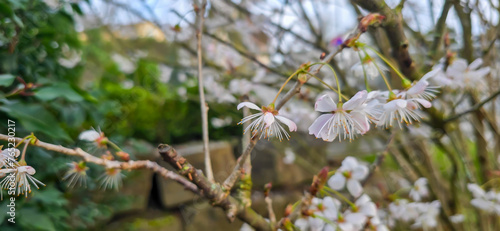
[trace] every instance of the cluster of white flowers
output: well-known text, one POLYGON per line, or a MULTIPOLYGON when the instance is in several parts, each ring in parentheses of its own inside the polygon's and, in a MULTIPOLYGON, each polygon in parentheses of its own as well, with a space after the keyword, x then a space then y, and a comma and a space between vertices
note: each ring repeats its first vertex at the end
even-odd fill
MULTIPOLYGON (((121 159, 127 161, 129 160, 129 154, 124 152, 115 144, 108 139, 103 132, 99 131, 99 132, 94 129, 84 131, 79 135, 79 139, 85 141, 90 142, 91 144, 105 149, 105 153, 100 157, 107 160, 114 160, 114 157, 108 149, 107 151, 107 146, 110 145, 116 149, 115 155, 121 159)), ((62 180, 68 180, 68 186, 73 187, 77 185, 82 186, 86 186, 87 178, 87 171, 89 168, 87 167, 85 162, 82 161, 78 163, 74 162, 68 164, 69 168, 62 180)), ((115 188, 117 191, 122 184, 122 180, 124 176, 121 172, 121 170, 116 168, 107 168, 103 174, 99 178, 100 184, 100 188, 105 190, 115 188)))
POLYGON ((410 202, 405 199, 398 199, 388 205, 389 213, 387 217, 387 222, 390 227, 394 226, 396 221, 406 222, 404 223, 414 222, 411 226, 413 228, 422 228, 425 230, 436 227, 438 224, 438 218, 440 211, 441 205, 439 201, 425 202, 410 202))
POLYGON ((500 215, 500 192, 497 192, 493 190, 491 190, 487 192, 478 185, 476 184, 468 184, 467 186, 469 191, 473 194, 473 198, 470 203, 475 207, 480 210, 489 213, 500 215))
POLYGON ((375 204, 368 195, 364 194, 349 208, 342 211, 342 203, 338 200, 329 196, 322 198, 313 198, 312 203, 309 209, 313 213, 309 216, 300 218, 296 220, 294 225, 300 230, 307 231, 332 231, 339 230, 346 231, 371 230, 384 231, 389 229, 380 221, 382 221, 377 213, 377 208, 375 204))
POLYGON ((32 176, 37 172, 34 168, 26 165, 25 160, 20 163, 15 159, 19 157, 21 152, 15 148, 7 148, 0 151, 0 175, 3 179, 0 181, 0 185, 2 188, 0 191, 1 198, 3 199, 3 189, 9 190, 9 195, 14 195, 18 196, 22 194, 26 196, 32 191, 31 189, 32 185, 39 189, 39 185, 46 186, 42 182, 38 180, 32 176))
POLYGON ((458 58, 454 60, 446 69, 444 72, 445 66, 446 65, 442 62, 433 67, 433 70, 439 71, 438 72, 435 78, 433 78, 436 83, 442 86, 448 87, 452 89, 477 89, 480 85, 485 76, 491 71, 490 67, 482 67, 483 61, 481 58, 477 59, 468 65, 467 60, 458 58))
MULTIPOLYGON (((405 89, 400 91, 396 90, 388 91, 374 91, 368 92, 364 90, 358 92, 351 98, 345 102, 340 101, 337 103, 328 95, 321 96, 315 103, 315 110, 324 113, 317 118, 309 128, 309 134, 313 135, 326 141, 332 141, 338 138, 339 141, 347 139, 352 140, 359 134, 364 134, 370 130, 370 123, 374 123, 378 126, 389 128, 396 122, 401 128, 401 123, 411 124, 414 121, 420 121, 421 116, 418 110, 422 107, 427 108, 432 107, 431 100, 436 97, 437 87, 429 86, 428 80, 438 74, 440 70, 433 70, 425 75, 418 81, 411 83, 407 80, 405 89)), ((245 117, 239 124, 254 120, 245 130, 245 132, 251 131, 254 137, 260 132, 259 138, 275 136, 281 140, 290 137, 288 133, 278 122, 279 121, 289 126, 290 132, 295 131, 297 127, 293 121, 282 116, 274 108, 273 104, 261 108, 254 104, 248 102, 244 102, 239 104, 237 108, 248 107, 262 112, 245 117)))
POLYGON ((335 174, 328 180, 328 186, 335 190, 341 190, 346 187, 350 194, 355 197, 359 197, 363 192, 363 188, 360 181, 364 180, 367 176, 369 171, 368 167, 361 164, 353 157, 348 156, 344 159, 340 168, 336 170, 335 174))

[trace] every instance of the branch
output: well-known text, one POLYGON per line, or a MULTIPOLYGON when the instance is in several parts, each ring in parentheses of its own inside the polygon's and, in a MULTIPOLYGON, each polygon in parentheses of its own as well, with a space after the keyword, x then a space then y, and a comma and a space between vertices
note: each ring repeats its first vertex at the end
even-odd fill
POLYGON ((195 168, 183 157, 177 154, 176 150, 165 144, 159 144, 158 149, 160 154, 163 159, 177 169, 180 174, 189 178, 191 182, 198 186, 202 192, 204 197, 208 199, 212 202, 212 205, 220 207, 226 211, 227 218, 232 222, 237 217, 258 230, 271 230, 271 225, 261 216, 249 207, 241 206, 241 203, 234 198, 226 195, 225 190, 218 184, 210 182, 200 171, 195 168))
POLYGON ((446 21, 448 14, 449 11, 452 5, 452 0, 446 0, 444 5, 440 16, 436 24, 434 31, 434 38, 433 42, 429 51, 429 57, 432 61, 436 61, 438 58, 437 54, 437 50, 440 49, 440 45, 442 44, 442 38, 444 34, 444 31, 446 27, 446 21))
MULTIPOLYGON (((156 173, 161 175, 164 179, 171 179, 179 183, 189 190, 197 194, 200 194, 200 192, 197 187, 197 186, 192 183, 183 177, 162 167, 158 163, 147 160, 134 161, 132 160, 126 162, 116 161, 107 160, 96 157, 86 152, 79 148, 72 149, 61 146, 48 143, 38 140, 32 145, 48 150, 71 156, 76 156, 82 158, 85 162, 89 163, 93 163, 108 168, 112 168, 124 170, 147 169, 151 170, 156 173)), ((11 137, 0 133, 0 140, 9 141, 14 139, 16 143, 21 143, 26 142, 21 138, 15 137, 11 137)))
POLYGON ((209 181, 214 182, 214 178, 211 161, 209 150, 209 145, 208 122, 208 106, 205 99, 203 77, 202 68, 203 70, 202 57, 202 33, 204 21, 204 16, 207 2, 206 0, 202 0, 201 6, 195 6, 195 11, 197 11, 197 15, 198 27, 196 31, 197 45, 197 51, 198 73, 198 84, 202 122, 203 149, 204 155, 205 172, 209 181))
POLYGON ((393 10, 386 4, 384 0, 352 0, 357 4, 368 11, 381 13, 382 15, 386 16, 386 20, 382 23, 382 27, 383 27, 389 39, 392 49, 392 55, 398 62, 399 67, 405 76, 413 80, 419 79, 420 77, 417 71, 416 64, 412 59, 409 53, 409 44, 404 32, 401 13, 393 10))
POLYGON ((497 97, 499 94, 500 96, 500 91, 498 91, 496 92, 481 102, 475 105, 468 110, 465 111, 461 113, 446 119, 443 121, 446 123, 450 122, 459 118, 469 113, 474 112, 478 110, 485 104, 497 97))

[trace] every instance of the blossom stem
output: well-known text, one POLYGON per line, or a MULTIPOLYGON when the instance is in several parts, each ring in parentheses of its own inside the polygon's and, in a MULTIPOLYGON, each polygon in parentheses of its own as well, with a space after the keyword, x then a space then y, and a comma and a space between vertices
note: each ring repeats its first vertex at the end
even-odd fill
MULTIPOLYGON (((392 92, 392 89, 389 83, 387 78, 383 73, 378 65, 374 60, 373 63, 377 69, 378 71, 381 75, 385 83, 388 88, 389 91, 392 92)), ((361 48, 367 57, 368 56, 370 59, 370 56, 364 48, 361 48)))
POLYGON ((339 79, 336 72, 335 71, 332 66, 327 63, 322 62, 319 62, 311 64, 311 66, 317 64, 321 64, 329 67, 330 69, 333 73, 336 81, 338 92, 337 92, 339 95, 339 101, 342 102, 343 95, 341 94, 341 90, 339 82, 339 79))
POLYGON ((347 100, 349 99, 345 96, 339 93, 339 91, 328 84, 315 75, 309 72, 307 73, 316 79, 321 83, 328 87, 330 89, 337 93, 340 96, 346 100, 347 100))
MULTIPOLYGON (((272 102, 271 104, 274 105, 280 94, 283 90, 286 85, 294 76, 303 71, 304 71, 305 68, 298 68, 300 69, 298 69, 289 77, 288 78, 281 87, 278 92, 276 96, 272 102)), ((309 68, 310 66, 309 64, 306 68, 309 68)))
MULTIPOLYGON (((387 65, 391 67, 402 80, 404 80, 406 79, 402 73, 396 68, 392 64, 392 63, 381 54, 375 49, 367 45, 364 45, 364 47, 366 47, 372 51, 384 61, 387 65)), ((366 51, 362 48, 365 52, 366 54, 366 51)))
POLYGON ((365 67, 363 64, 363 60, 360 53, 358 52, 357 51, 358 56, 359 56, 363 72, 364 76, 364 81, 366 90, 369 92, 371 91, 370 86, 369 88, 368 80, 365 67))
POLYGON ((21 159, 20 161, 25 161, 25 156, 27 148, 30 142, 29 143, 30 138, 27 143, 26 141, 25 144, 25 145, 22 152, 21 159))
POLYGON ((328 191, 333 193, 346 202, 353 208, 356 208, 356 205, 343 195, 339 192, 326 186, 323 188, 328 191))
POLYGON ((498 181, 500 181, 500 178, 494 178, 486 182, 482 185, 479 187, 484 188, 485 188, 485 187, 493 182, 498 181))
POLYGON ((111 141, 108 140, 108 145, 109 143, 111 147, 112 146, 115 150, 120 151, 122 151, 122 149, 117 145, 111 141))

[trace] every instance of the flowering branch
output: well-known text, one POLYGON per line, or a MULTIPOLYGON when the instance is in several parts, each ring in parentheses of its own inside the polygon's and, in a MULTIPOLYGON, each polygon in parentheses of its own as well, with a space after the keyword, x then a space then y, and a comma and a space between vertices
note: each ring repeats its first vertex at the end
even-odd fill
MULTIPOLYGON (((63 154, 73 156, 77 156, 81 158, 88 163, 93 163, 111 169, 131 170, 140 169, 149 169, 156 173, 160 174, 163 178, 167 179, 171 179, 179 183, 189 190, 197 194, 201 194, 200 193, 197 186, 181 176, 173 172, 166 169, 155 162, 147 160, 134 161, 132 160, 125 162, 108 160, 96 157, 86 152, 79 148, 72 149, 57 145, 44 142, 37 139, 35 142, 31 142, 30 145, 31 145, 43 148, 47 150, 54 151, 63 154)), ((29 140, 23 140, 22 138, 14 137, 10 137, 6 135, 0 133, 0 140, 7 141, 14 139, 16 143, 20 144, 25 143, 29 143, 29 140)))

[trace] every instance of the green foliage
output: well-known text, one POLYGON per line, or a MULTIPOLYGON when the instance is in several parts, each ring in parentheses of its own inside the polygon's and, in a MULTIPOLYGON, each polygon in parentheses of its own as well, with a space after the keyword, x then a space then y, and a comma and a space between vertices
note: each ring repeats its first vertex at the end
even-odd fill
MULTIPOLYGON (((79 33, 75 30, 73 16, 82 13, 79 4, 67 3, 69 7, 51 9, 41 0, 9 0, 0 2, 0 121, 16 121, 16 136, 23 137, 33 132, 41 140, 68 146, 77 146, 76 138, 81 131, 94 127, 99 128, 109 137, 120 144, 129 139, 154 143, 179 143, 201 139, 200 109, 196 77, 179 68, 177 48, 174 44, 147 39, 128 40, 114 37, 107 28, 98 28, 79 33), (112 57, 116 54, 132 59, 136 68, 132 73, 124 73, 112 57), (161 73, 159 65, 166 65, 174 68, 167 84, 160 79, 161 73), (75 54, 81 56, 81 61, 73 65, 63 65, 61 60, 69 59, 75 54), (182 99, 177 93, 179 89, 186 89, 187 94, 182 99), (139 57, 132 55, 138 51, 146 51, 147 55, 139 57), (179 81, 180 74, 188 76, 186 81, 179 81)), ((105 192, 112 197, 105 200, 97 195, 102 194, 96 183, 89 181, 87 189, 66 189, 66 182, 61 182, 68 163, 77 160, 38 148, 29 147, 26 162, 37 170, 35 177, 48 185, 38 190, 34 189, 29 198, 16 197, 17 219, 15 226, 7 222, 4 211, 0 216, 0 230, 67 230, 97 228, 113 216, 115 212, 130 204, 131 199, 119 196, 113 192, 105 192)), ((224 139, 241 134, 241 127, 231 126, 217 129, 210 127, 211 138, 224 139)), ((222 105, 210 105, 209 118, 231 116, 235 122, 241 115, 222 105)), ((103 171, 102 167, 90 165, 89 178, 98 178, 103 171)), ((7 207, 4 200, 0 205, 1 212, 7 207)), ((6 131, 7 123, 1 122, 0 127, 6 131)), ((94 149, 86 149, 91 152, 99 153, 94 149)))

